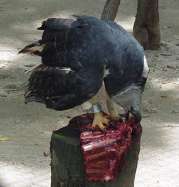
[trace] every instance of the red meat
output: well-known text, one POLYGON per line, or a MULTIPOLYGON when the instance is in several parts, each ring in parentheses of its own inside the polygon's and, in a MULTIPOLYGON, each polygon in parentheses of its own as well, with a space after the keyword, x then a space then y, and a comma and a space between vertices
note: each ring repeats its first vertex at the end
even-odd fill
POLYGON ((80 128, 80 136, 81 148, 83 156, 86 175, 86 177, 89 181, 100 182, 107 181, 111 181, 115 179, 123 166, 125 165, 125 158, 130 148, 132 141, 136 141, 140 140, 142 129, 140 124, 137 124, 132 120, 126 122, 116 121, 111 120, 110 125, 105 131, 101 131, 97 129, 93 129, 90 125, 93 119, 93 114, 84 114, 86 115, 79 116, 73 119, 69 124, 77 125, 76 127, 80 128))

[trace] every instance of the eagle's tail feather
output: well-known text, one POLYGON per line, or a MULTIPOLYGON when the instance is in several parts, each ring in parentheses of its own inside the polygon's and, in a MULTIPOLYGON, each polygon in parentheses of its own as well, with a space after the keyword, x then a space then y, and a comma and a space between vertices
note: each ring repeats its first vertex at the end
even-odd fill
POLYGON ((21 50, 17 53, 25 53, 38 56, 41 56, 41 54, 45 46, 45 44, 43 44, 39 41, 35 42, 31 44, 26 46, 21 50))

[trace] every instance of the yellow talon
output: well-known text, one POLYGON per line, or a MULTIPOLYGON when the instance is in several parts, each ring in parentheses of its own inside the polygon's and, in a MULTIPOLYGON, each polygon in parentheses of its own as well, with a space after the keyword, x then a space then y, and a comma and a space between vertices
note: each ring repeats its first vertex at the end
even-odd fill
POLYGON ((97 112, 99 113, 95 113, 94 116, 94 121, 93 119, 92 127, 94 128, 98 127, 99 129, 103 130, 109 125, 109 121, 108 117, 101 112, 97 112))

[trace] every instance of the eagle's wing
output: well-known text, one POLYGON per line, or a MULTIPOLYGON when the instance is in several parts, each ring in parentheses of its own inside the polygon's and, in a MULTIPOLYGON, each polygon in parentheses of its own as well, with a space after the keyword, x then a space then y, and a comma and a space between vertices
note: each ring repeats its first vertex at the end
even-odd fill
POLYGON ((56 67, 56 68, 49 67, 41 65, 34 70, 30 77, 27 89, 25 96, 26 102, 34 101, 43 103, 49 108, 57 110, 63 110, 75 107, 85 102, 91 98, 97 93, 100 88, 102 84, 103 78, 103 74, 93 69, 88 69, 86 72, 82 71, 76 72, 69 68, 60 68, 56 67))

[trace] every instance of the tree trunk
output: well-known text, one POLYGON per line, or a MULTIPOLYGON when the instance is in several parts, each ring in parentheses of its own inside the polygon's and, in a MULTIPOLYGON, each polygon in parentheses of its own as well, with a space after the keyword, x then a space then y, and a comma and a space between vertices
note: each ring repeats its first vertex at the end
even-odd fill
POLYGON ((160 48, 160 32, 159 19, 158 4, 158 0, 138 0, 138 5, 136 19, 134 24, 133 33, 135 37, 141 44, 144 48, 145 49, 150 49, 155 50, 160 48))
POLYGON ((100 183, 90 182, 85 179, 85 175, 82 155, 80 147, 80 140, 79 133, 67 126, 57 131, 53 132, 51 139, 51 148, 50 146, 51 154, 51 187, 134 187, 135 172, 137 167, 138 157, 140 149, 140 141, 133 139, 133 142, 129 152, 128 152, 124 166, 120 172, 117 179, 113 182, 106 182, 100 183))
POLYGON ((101 19, 106 20, 114 20, 116 17, 120 3, 120 0, 107 0, 104 7, 101 17, 101 19))

